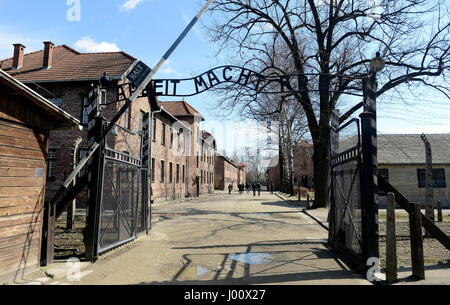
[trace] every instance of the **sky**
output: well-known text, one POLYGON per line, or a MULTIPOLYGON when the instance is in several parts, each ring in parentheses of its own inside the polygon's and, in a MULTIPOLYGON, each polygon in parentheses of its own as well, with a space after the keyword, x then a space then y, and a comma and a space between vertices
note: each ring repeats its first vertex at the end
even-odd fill
MULTIPOLYGON (((0 59, 12 57, 14 43, 22 43, 27 47, 25 51, 30 52, 43 49, 43 41, 51 41, 57 45, 65 44, 81 52, 101 52, 122 50, 153 67, 184 29, 189 22, 198 12, 204 2, 199 0, 49 0, 41 1, 19 0, 0 0, 0 59)), ((403 95, 406 102, 388 93, 378 99, 378 125, 379 133, 450 133, 450 101, 431 90, 420 89, 415 97, 409 93, 403 95)), ((203 23, 209 23, 213 17, 206 13, 201 20, 187 36, 154 78, 187 78, 201 74, 210 69, 227 63, 225 56, 216 56, 217 46, 209 42, 207 33, 203 23)), ((223 120, 218 122, 214 116, 216 97, 211 93, 206 93, 185 99, 206 118, 205 125, 214 133, 214 129, 221 130, 215 134, 220 149, 233 150, 241 144, 228 140, 235 134, 240 135, 244 127, 231 124, 224 124, 223 120), (220 124, 234 127, 225 129, 220 124)), ((342 99, 342 112, 361 100, 349 96, 342 99)), ((182 98, 161 98, 162 101, 182 98)))

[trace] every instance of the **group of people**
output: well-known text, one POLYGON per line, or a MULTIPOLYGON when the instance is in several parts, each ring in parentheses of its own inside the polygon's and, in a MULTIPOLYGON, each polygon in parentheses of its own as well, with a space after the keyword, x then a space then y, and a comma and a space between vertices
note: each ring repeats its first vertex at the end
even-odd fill
MULTIPOLYGON (((238 184, 238 186, 239 194, 243 194, 246 190, 247 193, 249 193, 251 189, 253 192, 253 196, 256 196, 256 192, 258 192, 258 196, 260 196, 262 186, 258 183, 254 184, 251 184, 251 185, 247 183, 248 184, 238 184)), ((270 194, 273 194, 274 190, 274 186, 273 185, 267 186, 267 191, 270 191, 270 194)), ((233 185, 231 184, 229 184, 228 189, 230 196, 233 189, 233 185)))

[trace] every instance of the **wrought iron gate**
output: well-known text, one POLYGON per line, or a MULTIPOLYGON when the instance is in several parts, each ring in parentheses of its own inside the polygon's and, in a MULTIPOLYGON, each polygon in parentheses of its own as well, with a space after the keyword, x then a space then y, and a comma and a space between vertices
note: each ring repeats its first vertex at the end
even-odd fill
POLYGON ((102 186, 100 198, 100 207, 98 229, 97 254, 100 254, 113 248, 119 246, 136 238, 137 234, 146 230, 147 198, 147 168, 143 167, 142 152, 144 132, 140 131, 135 133, 117 126, 114 132, 108 135, 103 153, 103 169, 102 186))
POLYGON ((336 128, 332 128, 331 134, 332 144, 331 169, 331 193, 330 222, 329 241, 336 247, 344 251, 359 264, 363 263, 362 216, 362 180, 362 162, 360 124, 358 119, 352 119, 343 126, 336 128))
POLYGON ((376 152, 376 140, 374 140, 373 115, 367 112, 363 112, 359 119, 355 118, 338 127, 339 118, 334 115, 331 131, 331 195, 329 242, 336 248, 345 254, 362 270, 367 269, 370 257, 379 259, 378 236, 378 211, 377 198, 376 160, 374 156, 376 152))

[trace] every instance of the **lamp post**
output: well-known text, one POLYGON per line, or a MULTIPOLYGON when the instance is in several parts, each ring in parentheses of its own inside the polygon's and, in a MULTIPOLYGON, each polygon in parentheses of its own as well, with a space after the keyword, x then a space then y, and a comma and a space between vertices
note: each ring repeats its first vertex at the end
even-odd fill
POLYGON ((360 115, 362 128, 362 151, 363 161, 362 165, 363 173, 363 179, 362 210, 362 227, 363 257, 367 261, 371 258, 375 258, 379 259, 379 252, 378 211, 377 194, 378 190, 377 167, 377 138, 376 115, 376 107, 377 87, 376 74, 384 69, 385 62, 378 52, 375 58, 370 61, 370 76, 364 79, 364 112, 360 115))

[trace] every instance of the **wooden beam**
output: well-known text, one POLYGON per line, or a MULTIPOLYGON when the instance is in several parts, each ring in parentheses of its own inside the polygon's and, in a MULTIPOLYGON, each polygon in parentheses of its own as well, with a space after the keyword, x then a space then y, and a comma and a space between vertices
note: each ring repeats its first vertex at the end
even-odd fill
MULTIPOLYGON (((409 214, 412 212, 411 208, 410 203, 407 198, 394 187, 387 181, 382 177, 378 174, 378 185, 379 189, 386 192, 390 192, 394 193, 396 202, 399 204, 402 209, 406 210, 409 214)), ((445 232, 444 232, 435 225, 433 221, 421 213, 422 226, 430 233, 432 237, 436 238, 439 242, 449 250, 450 250, 450 239, 445 232)))
POLYGON ((62 198, 55 204, 56 206, 56 219, 58 219, 62 214, 69 204, 73 203, 72 202, 76 197, 84 188, 88 183, 88 172, 81 177, 73 187, 67 190, 66 191, 62 198))

